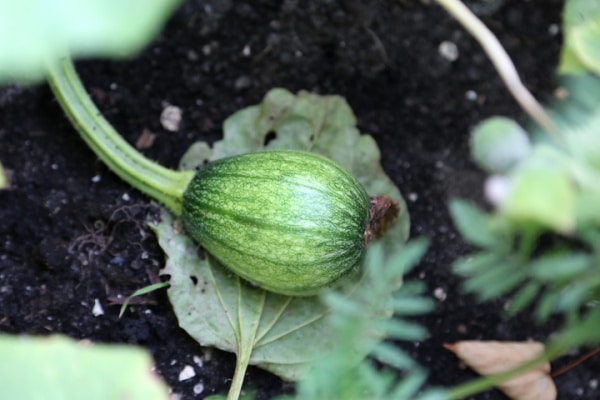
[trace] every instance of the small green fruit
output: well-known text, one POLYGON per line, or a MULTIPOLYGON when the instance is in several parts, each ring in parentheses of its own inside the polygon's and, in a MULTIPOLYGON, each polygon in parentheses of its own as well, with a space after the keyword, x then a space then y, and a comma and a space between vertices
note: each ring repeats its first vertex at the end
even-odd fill
POLYGON ((187 232, 211 254, 222 263, 244 279, 272 292, 289 295, 312 295, 324 288, 332 286, 353 269, 362 256, 365 246, 365 232, 369 218, 369 197, 354 177, 334 162, 312 153, 293 151, 265 151, 222 159, 209 164, 198 171, 184 194, 182 219, 187 232))

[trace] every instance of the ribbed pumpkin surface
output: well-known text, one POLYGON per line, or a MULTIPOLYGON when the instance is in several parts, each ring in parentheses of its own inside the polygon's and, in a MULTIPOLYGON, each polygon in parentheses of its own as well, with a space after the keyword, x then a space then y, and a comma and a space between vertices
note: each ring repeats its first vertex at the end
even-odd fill
POLYGON ((277 293, 293 295, 308 295, 334 283, 357 263, 364 249, 363 236, 368 220, 369 199, 363 188, 348 172, 328 159, 311 153, 295 151, 266 151, 227 158, 208 164, 197 173, 184 194, 182 219, 187 232, 211 254, 241 277, 263 288, 277 293))

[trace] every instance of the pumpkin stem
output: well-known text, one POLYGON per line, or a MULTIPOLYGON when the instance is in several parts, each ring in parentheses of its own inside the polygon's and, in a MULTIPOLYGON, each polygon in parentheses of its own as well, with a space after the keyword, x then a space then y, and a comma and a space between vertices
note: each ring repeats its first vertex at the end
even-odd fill
POLYGON ((385 233, 388 228, 395 224, 400 210, 399 203, 386 195, 380 195, 376 196, 370 197, 369 206, 369 210, 370 218, 364 233, 364 241, 365 247, 373 239, 378 239, 385 233))
POLYGON ((115 173, 131 185, 166 206, 176 215, 180 215, 183 194, 189 182, 194 175, 194 171, 177 171, 166 168, 147 158, 124 140, 114 128, 103 117, 86 91, 69 57, 65 57, 58 61, 48 64, 48 81, 59 103, 83 139, 102 161, 115 173))

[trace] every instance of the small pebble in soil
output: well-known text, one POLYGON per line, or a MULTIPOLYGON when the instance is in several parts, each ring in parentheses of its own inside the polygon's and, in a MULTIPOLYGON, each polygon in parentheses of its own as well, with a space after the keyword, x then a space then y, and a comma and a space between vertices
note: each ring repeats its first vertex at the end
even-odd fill
POLYGON ((93 176, 91 180, 93 183, 97 183, 101 181, 101 177, 100 175, 97 175, 93 176))
POLYGON ((598 380, 596 379, 591 379, 589 382, 589 387, 594 390, 598 388, 598 380))
POLYGON ((167 105, 163 110, 160 117, 160 122, 163 128, 169 131, 174 132, 178 131, 180 128, 182 117, 182 112, 181 108, 171 105, 167 105))
POLYGON ((203 367, 203 362, 202 358, 196 355, 194 355, 193 358, 194 363, 199 367, 203 367))
POLYGON ((439 287, 435 289, 434 288, 433 296, 438 300, 442 302, 447 298, 447 294, 443 288, 439 287))
POLYGON ((244 75, 239 77, 235 80, 235 81, 234 85, 235 89, 239 91, 245 89, 246 89, 251 86, 252 81, 251 80, 248 76, 244 75))
POLYGON ((477 93, 473 90, 467 90, 465 94, 465 98, 469 101, 476 101, 478 97, 477 93))
POLYGON ((246 44, 243 48, 242 51, 242 55, 245 57, 249 57, 251 54, 251 49, 250 45, 246 44))
POLYGON ((439 44, 438 51, 442 57, 448 61, 452 62, 457 60, 459 56, 458 48, 454 42, 448 41, 444 41, 439 44))
POLYGON ((411 193, 409 193, 408 196, 409 201, 414 202, 418 200, 418 194, 413 192, 411 193))
POLYGON ((104 310, 98 298, 94 299, 94 305, 92 310, 92 314, 96 317, 103 315, 104 315, 104 310))
POLYGON ((195 395, 197 395, 201 394, 204 390, 204 385, 203 383, 199 383, 195 385, 194 384, 193 391, 195 395))
POLYGON ((122 200, 126 202, 130 201, 130 195, 128 193, 124 193, 121 197, 122 200))
POLYGON ((186 365, 180 372, 178 377, 179 381, 181 381, 188 380, 192 378, 196 375, 195 371, 193 367, 189 365, 186 365))

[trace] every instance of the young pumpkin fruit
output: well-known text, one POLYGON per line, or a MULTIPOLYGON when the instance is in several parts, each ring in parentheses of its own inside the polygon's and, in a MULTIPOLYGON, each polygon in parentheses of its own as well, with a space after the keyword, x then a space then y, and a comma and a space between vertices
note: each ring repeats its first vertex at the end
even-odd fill
POLYGON ((244 279, 272 292, 293 296, 312 295, 327 287, 333 286, 357 265, 365 249, 365 232, 369 219, 369 196, 354 177, 337 164, 317 154, 298 151, 265 151, 226 158, 210 163, 199 170, 190 183, 183 197, 182 219, 187 232, 214 257, 244 279))

